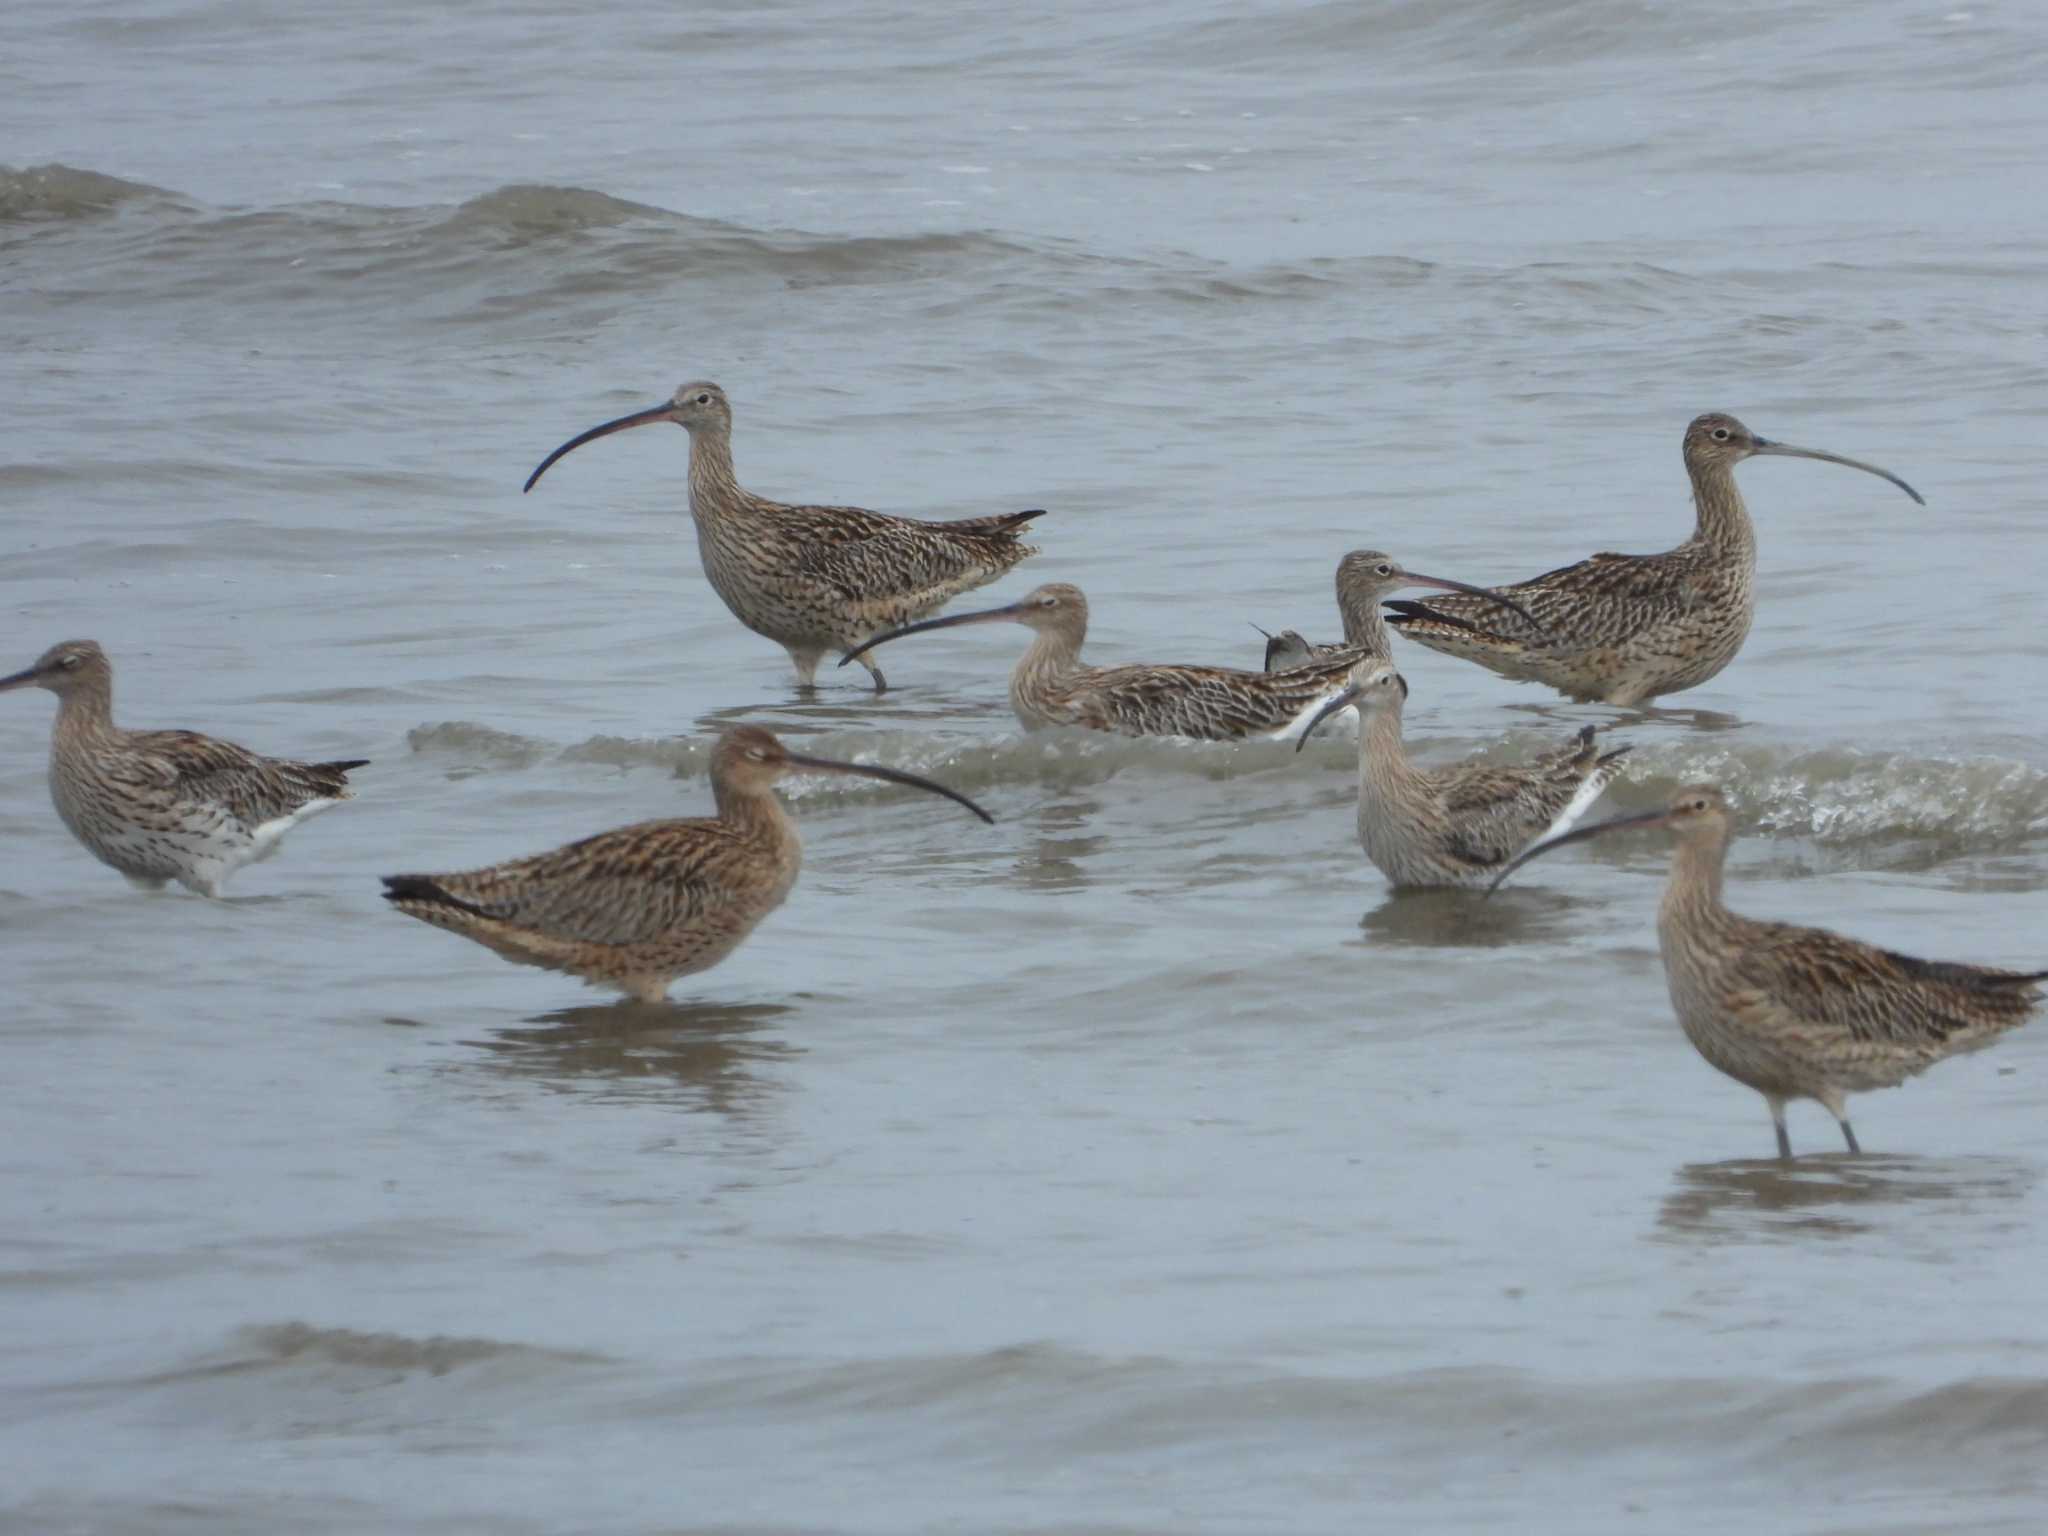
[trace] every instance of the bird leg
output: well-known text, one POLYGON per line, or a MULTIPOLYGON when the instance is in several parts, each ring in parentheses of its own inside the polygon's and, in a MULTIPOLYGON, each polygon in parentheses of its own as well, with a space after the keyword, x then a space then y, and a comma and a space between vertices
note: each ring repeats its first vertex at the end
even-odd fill
POLYGON ((620 978, 618 984, 630 1000, 645 1005, 660 1005, 668 1002, 668 986, 671 978, 665 975, 635 975, 620 978))
POLYGON ((1785 1099, 1766 1095, 1774 1125, 1779 1159, 1788 1161, 1793 1158, 1785 1116, 1785 1099))
POLYGON ((1817 1096, 1837 1121, 1844 1136, 1848 1151, 1855 1155, 1860 1155, 1860 1147, 1846 1114, 1845 1096, 1837 1089, 1817 1096))
POLYGON ((808 692, 815 690, 815 673, 823 655, 823 650, 799 650, 793 647, 785 647, 797 675, 798 689, 808 692))

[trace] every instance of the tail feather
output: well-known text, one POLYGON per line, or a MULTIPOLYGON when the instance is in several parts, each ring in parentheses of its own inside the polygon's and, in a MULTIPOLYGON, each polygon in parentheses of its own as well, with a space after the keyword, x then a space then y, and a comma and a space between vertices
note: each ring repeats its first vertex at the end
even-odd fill
POLYGON ((435 882, 434 877, 414 874, 381 877, 385 888, 382 894, 385 899, 394 903, 412 902, 450 907, 480 918, 492 918, 493 914, 482 908, 458 898, 435 882))
POLYGON ((369 759, 311 763, 284 761, 279 765, 285 781, 295 786, 301 795, 332 800, 343 800, 354 798, 346 777, 350 771, 368 765, 369 759))
POLYGON ((1040 508, 1005 514, 944 521, 931 525, 950 533, 990 536, 1013 536, 1031 521, 1046 514, 1046 509, 1040 508))

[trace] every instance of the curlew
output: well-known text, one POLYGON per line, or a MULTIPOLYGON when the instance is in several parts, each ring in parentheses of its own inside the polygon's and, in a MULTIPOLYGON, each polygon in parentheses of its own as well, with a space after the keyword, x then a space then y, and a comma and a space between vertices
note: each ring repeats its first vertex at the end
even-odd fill
POLYGON ((870 638, 840 663, 858 659, 869 649, 910 634, 972 623, 1011 621, 1030 627, 1035 637, 1011 675, 1010 696, 1014 712, 1026 729, 1074 726, 1132 736, 1179 736, 1212 741, 1287 734, 1342 686, 1353 653, 1343 653, 1288 671, 1260 672, 1196 665, 1131 665, 1092 668, 1080 662, 1089 617, 1087 601, 1077 586, 1056 583, 1040 586, 1015 604, 915 623, 870 638))
POLYGON ((1512 680, 1542 683, 1575 700, 1633 707, 1699 685, 1725 669, 1745 640, 1754 615, 1755 530, 1733 476, 1734 466, 1755 455, 1795 456, 1845 465, 1888 480, 1924 506, 1919 493, 1892 473, 1861 461, 1760 438, 1731 416, 1712 412, 1694 419, 1683 438, 1683 455, 1697 507, 1694 535, 1674 549, 1651 555, 1602 554, 1496 590, 1495 597, 1516 599, 1541 627, 1541 634, 1502 619, 1497 607, 1468 596, 1390 601, 1390 625, 1408 639, 1473 662, 1512 680))
POLYGON ((1770 1109, 1781 1159, 1792 1156, 1784 1109, 1792 1098, 1814 1098, 1835 1117, 1851 1154, 1861 1151, 1845 1110, 1847 1094, 1898 1085, 1946 1057, 1980 1048, 2026 1020, 2042 996, 2038 986, 2048 971, 2023 972, 1913 958, 1821 929, 1739 916, 1722 903, 1724 868, 1733 828, 1729 801, 1715 785, 1682 788, 1662 809, 1585 826, 1532 848, 1500 873, 1503 880, 1524 862, 1559 846, 1620 829, 1665 826, 1676 834, 1675 858, 1658 917, 1659 945, 1674 1010, 1688 1039, 1711 1066, 1762 1094, 1770 1109))
MULTIPOLYGON (((528 492, 555 462, 582 445, 630 428, 671 421, 690 433, 688 491, 703 569, 712 587, 742 624, 786 648, 803 689, 814 687, 816 668, 827 651, 842 650, 881 629, 903 625, 938 611, 952 597, 995 580, 1038 549, 1020 541, 1023 528, 1044 509, 944 522, 919 521, 854 507, 783 504, 750 494, 736 480, 731 451, 732 411, 725 393, 714 383, 683 384, 668 402, 603 423, 563 443, 545 458, 524 484, 528 492)), ((867 662, 877 692, 887 687, 881 671, 867 662)))
POLYGON ((1285 670, 1347 651, 1362 651, 1380 660, 1392 656, 1389 635, 1380 610, 1381 601, 1393 591, 1419 586, 1468 595, 1488 605, 1508 608, 1539 632, 1542 627, 1526 609, 1512 599, 1470 584, 1408 570, 1383 551, 1360 549, 1345 554, 1336 569, 1335 588, 1345 639, 1340 643, 1309 643, 1298 631, 1288 630, 1266 635, 1265 671, 1285 670))
POLYGON ((793 753, 764 728, 745 726, 724 733, 709 764, 715 817, 650 821, 617 828, 541 854, 467 872, 384 876, 384 897, 403 913, 481 943, 508 960, 567 973, 647 1002, 660 1001, 675 979, 708 969, 725 959, 789 894, 800 872, 801 842, 795 822, 772 789, 785 775, 801 772, 856 775, 919 788, 951 799, 988 823, 994 819, 970 798, 931 780, 898 770, 793 753))
POLYGON ((1357 831, 1367 856, 1396 888, 1482 885, 1533 844, 1571 828, 1615 775, 1627 746, 1599 754, 1592 725, 1580 730, 1575 746, 1515 767, 1470 763, 1438 769, 1419 769, 1407 758, 1402 739, 1402 714, 1409 687, 1391 662, 1368 659, 1353 666, 1348 687, 1325 704, 1303 729, 1297 752, 1325 717, 1354 704, 1363 714, 1359 745, 1357 831))
POLYGON ((185 730, 125 730, 112 723, 112 665, 97 642, 78 639, 53 646, 26 670, 0 678, 0 691, 38 685, 58 695, 49 772, 52 799, 64 824, 91 853, 142 889, 159 890, 171 879, 207 897, 219 897, 226 878, 242 866, 269 857, 293 825, 352 796, 346 774, 369 760, 309 763, 263 756, 228 742, 185 730))

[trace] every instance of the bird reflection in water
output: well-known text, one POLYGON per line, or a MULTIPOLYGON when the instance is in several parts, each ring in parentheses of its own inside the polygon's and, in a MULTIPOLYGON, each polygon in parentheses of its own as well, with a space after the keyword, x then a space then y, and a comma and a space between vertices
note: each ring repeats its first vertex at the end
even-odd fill
POLYGON ((1952 1204, 1967 1208, 1991 1203, 2016 1204, 2029 1195, 2038 1171, 2021 1159, 1998 1157, 1928 1158, 1874 1154, 1827 1153, 1791 1160, 1746 1158, 1681 1166, 1658 1214, 1658 1236, 1669 1241, 1738 1237, 1787 1240, 1852 1236, 1872 1231, 1893 1211, 1908 1206, 1952 1204))
POLYGON ((1594 904, 1553 891, 1541 892, 1541 899, 1506 901, 1513 892, 1505 889, 1488 902, 1479 892, 1458 888, 1418 888, 1388 892, 1384 900, 1362 916, 1360 927, 1370 942, 1418 947, 1493 948, 1563 940, 1572 935, 1582 922, 1578 910, 1594 904))
MULTIPOLYGON (((1612 715, 1595 717, 1603 730, 1621 730, 1637 726, 1671 725, 1704 732, 1711 732, 1747 729, 1750 723, 1735 715, 1701 707, 1631 706, 1614 706, 1612 715)), ((1500 708, 1529 714, 1545 721, 1576 729, 1588 722, 1589 714, 1584 706, 1518 700, 1502 704, 1500 708)))
POLYGON ((1041 807, 1036 815, 1036 838, 1019 850, 1015 865, 1017 880, 1026 887, 1049 891, 1081 890, 1093 880, 1085 861, 1100 855, 1109 845, 1106 837, 1088 830, 1098 825, 1103 803, 1091 798, 1055 800, 1041 807))
POLYGON ((666 1099, 687 1110, 740 1116, 758 1107, 782 1085, 758 1069, 797 1059, 804 1052, 781 1038, 756 1038, 794 1008, 786 1004, 644 1003, 627 1000, 613 1004, 577 1006, 535 1016, 520 1026, 493 1029, 490 1038, 468 1041, 494 1070, 538 1080, 551 1088, 599 1096, 666 1099))

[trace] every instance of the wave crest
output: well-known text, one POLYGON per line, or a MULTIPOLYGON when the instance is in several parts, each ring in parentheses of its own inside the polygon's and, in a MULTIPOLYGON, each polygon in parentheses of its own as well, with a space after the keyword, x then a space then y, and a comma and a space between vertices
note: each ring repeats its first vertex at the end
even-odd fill
MULTIPOLYGON (((1924 841, 1959 848, 1986 848, 2048 834, 2048 771, 2012 759, 1870 752, 1840 747, 1804 750, 1754 743, 1733 746, 1686 741, 1640 743, 1612 794, 1622 804, 1652 805, 1688 782, 1714 780, 1732 792, 1744 829, 1845 847, 1889 841, 1924 841)), ((913 730, 833 730, 806 738, 805 749, 926 774, 968 792, 1026 785, 1073 789, 1122 776, 1216 780, 1299 771, 1348 771, 1355 748, 1342 741, 1316 741, 1298 758, 1291 742, 1206 743, 1157 738, 1129 739, 1084 731, 1022 732, 970 739, 913 730)), ((477 723, 453 721, 419 725, 408 734, 413 752, 447 761, 451 773, 523 771, 544 762, 587 763, 613 768, 655 767, 689 779, 707 773, 713 735, 646 739, 605 735, 562 745, 477 723)), ((1559 746, 1556 732, 1516 732, 1507 739, 1433 739, 1416 745, 1425 763, 1474 756, 1506 763, 1559 746)), ((881 793, 879 786, 813 780, 793 784, 793 799, 881 793)))
POLYGON ((176 195, 162 188, 56 163, 18 169, 0 164, 0 222, 58 221, 86 218, 111 212, 125 203, 141 200, 158 200, 168 207, 180 205, 176 195))

